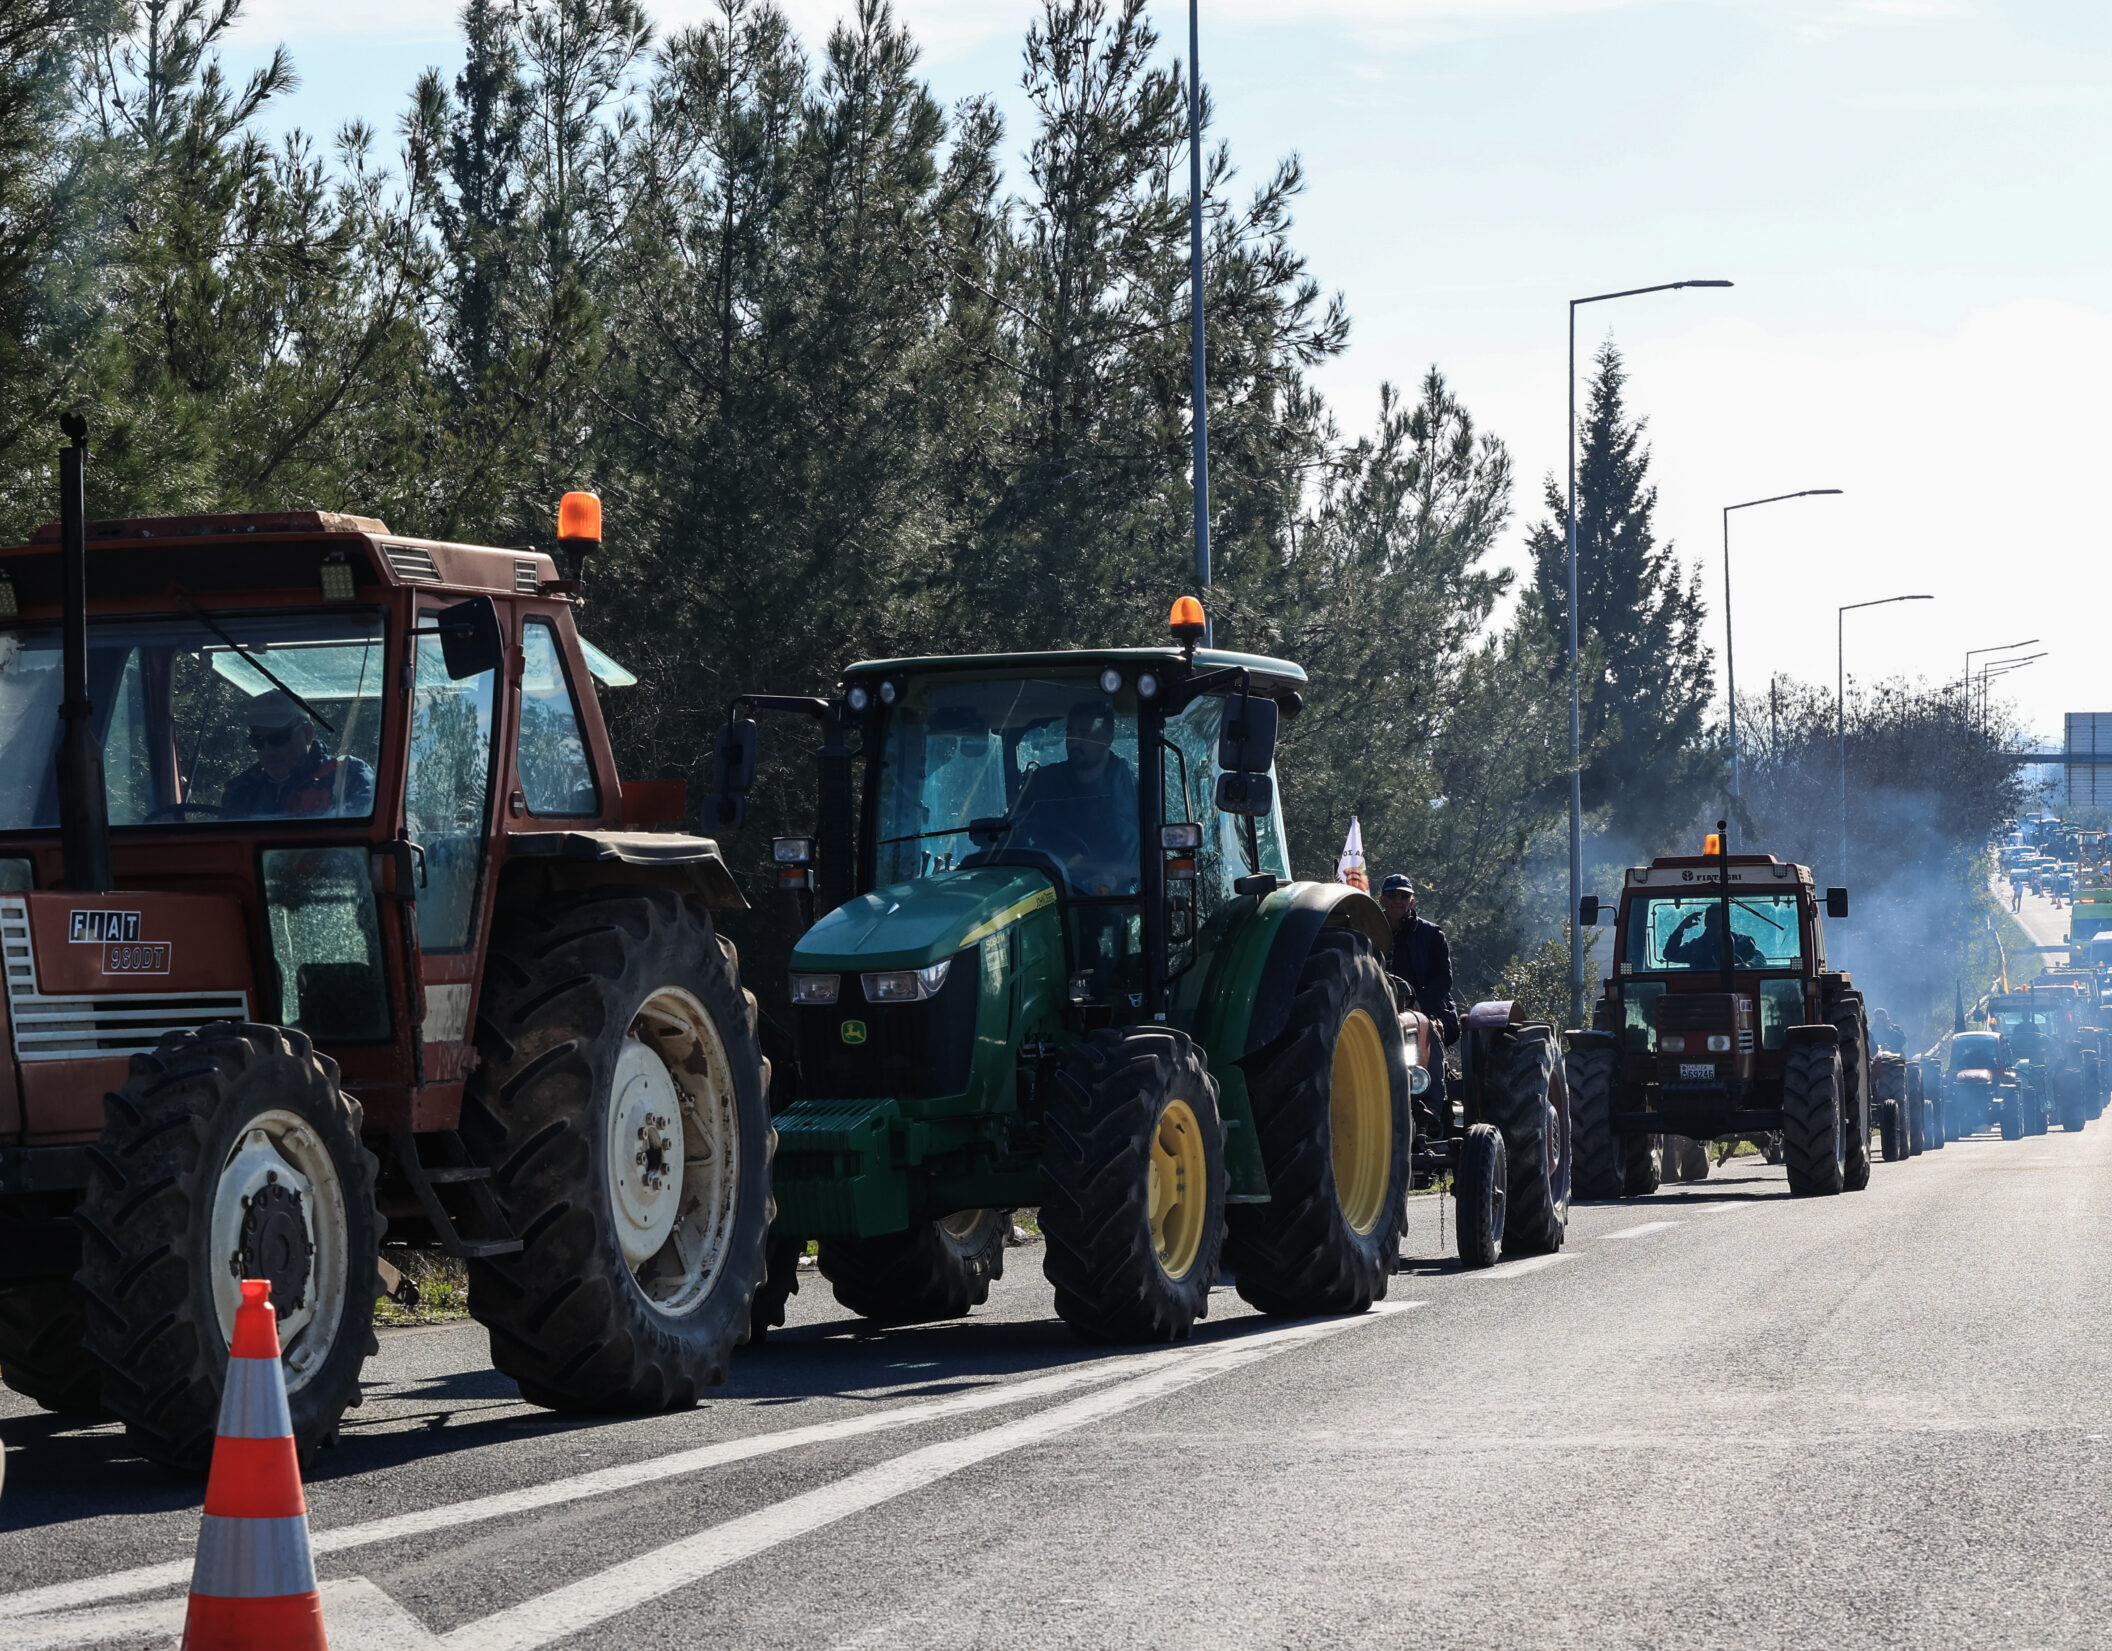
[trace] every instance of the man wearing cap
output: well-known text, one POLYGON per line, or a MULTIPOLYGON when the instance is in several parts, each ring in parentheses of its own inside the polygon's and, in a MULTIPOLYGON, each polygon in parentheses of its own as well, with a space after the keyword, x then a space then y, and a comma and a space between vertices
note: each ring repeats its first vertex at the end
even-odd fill
POLYGON ((355 757, 332 757, 317 737, 309 713, 289 695, 275 689, 256 698, 248 709, 248 739, 258 761, 226 783, 221 810, 224 818, 315 817, 365 817, 373 808, 373 774, 370 765, 355 757))
POLYGON ((1396 873, 1384 878, 1379 900, 1394 933, 1389 971, 1410 983, 1419 1008, 1439 1023, 1447 1047, 1457 1043, 1461 1026, 1453 996, 1453 976, 1448 944, 1442 928, 1418 916, 1414 884, 1407 875, 1396 873))
POLYGON ((1063 862, 1073 884, 1083 892, 1102 895, 1134 892, 1138 875, 1137 779, 1129 764, 1113 751, 1117 721, 1115 709, 1105 701, 1083 700, 1072 705, 1066 718, 1066 759, 1031 771, 1014 805, 1011 846, 1043 849, 1063 862))

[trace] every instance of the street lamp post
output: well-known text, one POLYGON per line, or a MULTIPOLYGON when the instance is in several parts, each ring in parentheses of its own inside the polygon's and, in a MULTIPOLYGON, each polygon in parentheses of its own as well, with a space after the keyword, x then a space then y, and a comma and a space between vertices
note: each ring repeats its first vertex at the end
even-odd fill
POLYGON ((1977 655, 1992 653, 2004 653, 2013 649, 2036 644, 2040 639, 2033 638, 2009 644, 1991 646, 1965 651, 1965 668, 1962 684, 1966 722, 1967 743, 1970 743, 1973 697, 1971 659, 1977 655))
POLYGON ((1568 924, 1570 936, 1570 1023, 1581 1024, 1584 1012, 1583 939, 1578 917, 1581 888, 1581 744, 1576 485, 1576 424, 1575 365, 1576 313, 1580 306, 1627 297, 1694 287, 1727 288, 1734 284, 1727 279, 1691 279, 1571 299, 1568 314, 1568 358, 1567 637, 1570 686, 1569 731, 1570 738, 1568 924))
POLYGON ((1844 629, 1846 612, 1881 605, 1933 599, 1929 594, 1908 594, 1844 605, 1837 610, 1837 723, 1839 790, 1839 876, 1844 885, 1848 880, 1847 794, 1846 790, 1844 629))
POLYGON ((1732 622, 1728 519, 1731 512, 1762 505, 1811 496, 1838 496, 1844 491, 1835 487, 1803 490, 1726 506, 1723 510, 1724 613, 1726 632, 1726 662, 1728 725, 1731 767, 1731 796, 1733 804, 1728 827, 1734 838, 1738 828, 1737 804, 1741 796, 1732 622))
POLYGON ((1990 680, 2030 666, 2047 656, 2048 649, 2035 654, 2011 659, 1989 661, 1981 667, 1978 697, 1980 723, 1984 736, 1987 725, 1988 697, 1988 684, 1990 680))
POLYGON ((1191 194, 1190 210, 1191 338, 1193 413, 1192 447, 1195 575, 1204 598, 1204 642, 1213 640, 1213 621, 1208 596, 1212 578, 1208 522, 1209 498, 1204 309, 1204 265, 1202 227, 1202 166, 1200 146, 1200 97, 1198 0, 1190 0, 1189 115, 1191 194))

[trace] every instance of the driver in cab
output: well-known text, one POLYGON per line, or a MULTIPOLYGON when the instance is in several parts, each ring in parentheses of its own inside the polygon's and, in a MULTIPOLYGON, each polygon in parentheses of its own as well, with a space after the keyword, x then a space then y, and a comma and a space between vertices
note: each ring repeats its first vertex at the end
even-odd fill
POLYGON ((358 757, 333 757, 322 744, 306 711, 286 693, 274 690, 257 697, 248 710, 248 740, 258 760, 226 783, 221 809, 223 818, 243 819, 315 816, 365 817, 373 808, 373 771, 358 757))
POLYGON ((1014 809, 1017 824, 1011 840, 1018 846, 1044 850, 1062 863, 1072 884, 1083 892, 1102 895, 1133 892, 1138 878, 1138 793, 1135 772, 1112 750, 1116 726, 1114 709, 1104 701, 1080 701, 1071 707, 1066 720, 1066 759, 1029 773, 1014 809))
MULTIPOLYGON (((1710 904, 1704 912, 1695 914, 1682 921, 1664 947, 1664 957, 1668 963, 1696 970, 1720 969, 1723 914, 1720 904, 1710 904)), ((1764 957, 1749 936, 1733 932, 1733 966, 1740 969, 1758 969, 1764 967, 1764 957)))

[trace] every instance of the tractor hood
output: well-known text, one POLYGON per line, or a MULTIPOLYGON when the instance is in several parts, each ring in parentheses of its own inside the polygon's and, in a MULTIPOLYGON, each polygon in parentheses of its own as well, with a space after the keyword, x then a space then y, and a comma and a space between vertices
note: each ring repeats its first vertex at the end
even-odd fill
POLYGON ((795 972, 847 972, 921 968, 949 957, 1040 908, 1055 905, 1057 896, 1047 876, 1034 870, 1008 866, 969 868, 884 886, 848 902, 821 919, 795 946, 790 965, 795 972))

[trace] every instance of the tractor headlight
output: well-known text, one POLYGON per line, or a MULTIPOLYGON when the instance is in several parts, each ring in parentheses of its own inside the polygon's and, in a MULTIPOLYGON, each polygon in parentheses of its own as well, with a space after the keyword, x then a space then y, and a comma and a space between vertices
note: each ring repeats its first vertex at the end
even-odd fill
POLYGON ((1726 1034, 1710 1034, 1707 1039, 1707 1048, 1709 1052, 1721 1053, 1730 1051, 1732 1044, 1730 1036, 1726 1034))
POLYGON ((892 705, 896 700, 898 691, 895 683, 890 680, 883 680, 879 689, 879 695, 883 704, 892 705))
POLYGON ((849 689, 846 697, 850 709, 854 712, 863 713, 871 703, 870 691, 863 685, 856 685, 849 689))
POLYGON ((1158 680, 1153 673, 1143 672, 1137 680, 1137 690, 1141 698, 1148 700, 1154 698, 1157 694, 1159 686, 1158 680))
POLYGON ((922 969, 863 973, 861 977, 867 1001, 875 1003, 902 1003, 923 1001, 937 995, 947 976, 951 962, 950 958, 922 969))
POLYGON ((1409 1068, 1409 1085, 1412 1095, 1421 1095, 1430 1088, 1431 1075, 1428 1069, 1418 1064, 1412 1064, 1409 1068))
POLYGON ((1102 691, 1111 696, 1119 692, 1122 686, 1122 677, 1117 669, 1111 667, 1103 670, 1099 677, 1099 685, 1102 691))
POLYGON ((1659 1044, 1661 1051, 1672 1053, 1683 1053, 1685 1049, 1685 1040, 1683 1035, 1672 1034, 1660 1035, 1659 1044))
POLYGON ((840 977, 834 974, 792 974, 791 979, 791 997, 794 1004, 813 1005, 834 1005, 839 999, 840 977))

